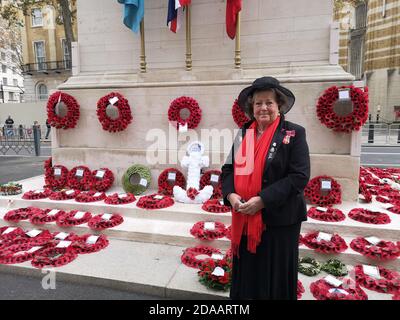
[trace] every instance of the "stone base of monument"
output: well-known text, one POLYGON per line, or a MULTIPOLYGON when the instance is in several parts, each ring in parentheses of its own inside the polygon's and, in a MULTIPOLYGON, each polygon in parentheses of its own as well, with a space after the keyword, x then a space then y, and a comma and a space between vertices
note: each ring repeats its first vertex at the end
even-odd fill
MULTIPOLYGON (((30 206, 42 208, 89 211, 94 214, 107 213, 118 213, 124 216, 124 224, 99 232, 93 231, 85 224, 69 228, 60 228, 54 223, 48 223, 39 228, 55 231, 72 232, 79 234, 106 234, 110 241, 110 245, 100 252, 79 256, 76 260, 65 266, 56 268, 57 279, 74 282, 87 283, 118 289, 175 299, 194 299, 227 298, 229 293, 210 290, 199 283, 196 270, 183 265, 180 260, 182 252, 185 248, 200 244, 213 246, 225 252, 231 244, 227 238, 206 242, 195 239, 189 232, 194 223, 201 221, 220 221, 229 227, 231 220, 231 213, 209 213, 202 210, 200 204, 188 204, 176 203, 172 207, 156 210, 146 210, 136 207, 136 203, 118 206, 108 205, 101 201, 93 203, 79 203, 72 200, 63 201, 41 200, 22 200, 21 195, 0 197, 0 226, 10 225, 30 229, 38 228, 27 221, 13 224, 3 220, 3 216, 8 210, 30 206)), ((320 231, 332 234, 336 232, 345 239, 348 245, 356 236, 374 236, 385 240, 398 241, 400 232, 400 216, 385 210, 384 205, 374 201, 371 205, 353 202, 345 202, 337 207, 347 214, 352 208, 361 207, 388 213, 392 221, 389 225, 373 225, 360 223, 347 217, 344 221, 336 223, 323 222, 311 219, 302 224, 302 234, 314 231, 320 231)), ((300 255, 314 257, 321 262, 335 257, 351 267, 357 264, 379 265, 392 270, 400 270, 400 259, 378 263, 361 255, 350 248, 338 255, 327 255, 319 254, 301 244, 300 255)), ((28 262, 16 265, 0 265, 0 271, 24 275, 43 277, 43 273, 28 262)), ((22 181, 24 191, 39 189, 43 186, 43 175, 22 181)), ((299 274, 299 278, 303 283, 306 291, 301 299, 313 299, 309 289, 310 283, 324 277, 322 273, 315 277, 309 277, 299 274)), ((380 294, 370 291, 366 291, 370 299, 391 299, 391 295, 380 294)), ((117 186, 106 193, 123 192, 117 186)), ((149 189, 147 193, 155 192, 149 189)))

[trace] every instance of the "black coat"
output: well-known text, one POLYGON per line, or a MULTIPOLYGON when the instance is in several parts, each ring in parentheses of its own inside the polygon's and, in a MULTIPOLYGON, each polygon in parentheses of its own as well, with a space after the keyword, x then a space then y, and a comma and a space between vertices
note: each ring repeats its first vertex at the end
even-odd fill
MULTIPOLYGON (((303 195, 303 191, 309 181, 310 175, 310 162, 309 151, 306 139, 306 133, 303 127, 285 120, 282 115, 279 125, 272 140, 265 164, 262 181, 262 188, 258 195, 262 198, 265 207, 262 211, 263 221, 267 226, 283 226, 292 225, 307 220, 306 202, 303 195), (290 138, 290 143, 284 145, 283 140, 286 134, 286 130, 295 131, 295 136, 290 138)), ((230 193, 235 192, 234 185, 233 157, 237 150, 241 140, 252 121, 246 123, 237 137, 225 164, 223 165, 221 177, 222 181, 222 191, 225 205, 231 205, 226 197, 230 193)))

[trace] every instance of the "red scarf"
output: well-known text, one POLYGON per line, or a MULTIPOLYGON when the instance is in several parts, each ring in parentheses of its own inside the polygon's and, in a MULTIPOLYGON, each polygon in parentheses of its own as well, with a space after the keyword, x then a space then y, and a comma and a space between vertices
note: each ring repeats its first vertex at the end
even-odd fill
MULTIPOLYGON (((280 121, 279 116, 264 132, 258 140, 256 136, 257 122, 255 121, 250 125, 235 157, 234 168, 234 184, 235 192, 239 195, 246 201, 253 197, 257 196, 261 190, 262 184, 262 178, 266 159, 272 139, 280 121)), ((231 241, 233 254, 238 255, 238 251, 241 238, 243 234, 247 235, 247 250, 252 253, 256 253, 256 249, 261 240, 261 235, 265 227, 262 220, 261 210, 253 215, 243 214, 232 209, 232 220, 231 241)))

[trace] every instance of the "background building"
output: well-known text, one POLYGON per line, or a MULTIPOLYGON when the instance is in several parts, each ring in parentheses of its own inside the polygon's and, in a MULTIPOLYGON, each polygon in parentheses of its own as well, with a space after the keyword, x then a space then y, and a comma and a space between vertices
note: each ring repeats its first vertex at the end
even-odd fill
MULTIPOLYGON (((54 91, 59 84, 67 80, 71 73, 71 57, 66 40, 63 24, 59 24, 62 20, 58 10, 51 6, 38 6, 30 7, 30 15, 24 17, 24 26, 22 29, 22 41, 23 63, 22 69, 25 76, 25 101, 44 101, 48 99, 49 92, 54 91)), ((73 25, 73 32, 77 35, 76 22, 73 25)))
POLYGON ((339 63, 346 70, 355 75, 356 79, 364 80, 369 89, 370 103, 370 112, 375 121, 378 114, 379 120, 389 123, 400 119, 400 4, 400 0, 370 0, 366 1, 337 1, 341 4, 337 11, 336 17, 340 23, 340 34, 339 63))
POLYGON ((18 28, 9 26, 7 21, 6 21, 0 17, 0 103, 13 103, 20 102, 22 97, 21 94, 24 92, 23 77, 21 73, 21 57, 22 55, 21 36, 18 28))

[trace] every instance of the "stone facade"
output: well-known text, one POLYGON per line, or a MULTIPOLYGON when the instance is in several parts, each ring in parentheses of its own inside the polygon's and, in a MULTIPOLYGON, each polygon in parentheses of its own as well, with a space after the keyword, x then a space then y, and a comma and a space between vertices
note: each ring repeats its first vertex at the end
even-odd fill
POLYGON ((73 60, 74 76, 58 88, 78 98, 81 108, 81 114, 76 129, 53 131, 53 162, 65 165, 69 168, 83 163, 93 169, 105 166, 113 170, 119 183, 125 170, 132 164, 147 164, 152 170, 153 181, 151 187, 156 189, 158 176, 162 169, 169 167, 181 168, 176 159, 180 160, 189 139, 203 138, 213 168, 220 168, 229 150, 231 140, 227 139, 224 144, 206 144, 203 130, 214 129, 219 133, 227 132, 232 140, 236 127, 231 114, 231 107, 240 90, 259 76, 270 75, 275 76, 296 95, 296 105, 288 115, 288 119, 306 127, 312 162, 312 176, 327 174, 336 177, 344 189, 344 200, 356 200, 358 192, 359 149, 359 134, 336 134, 319 123, 314 109, 319 96, 328 86, 348 84, 354 79, 338 65, 330 64, 331 58, 338 49, 338 44, 331 46, 332 2, 319 0, 275 1, 247 0, 243 6, 242 15, 242 69, 234 69, 234 53, 235 43, 225 35, 225 1, 197 0, 192 4, 192 37, 193 71, 185 71, 185 37, 184 26, 177 35, 169 31, 166 25, 167 2, 152 0, 145 2, 145 27, 147 66, 147 73, 139 73, 140 35, 134 34, 122 24, 122 6, 115 1, 99 0, 78 1, 78 44, 74 45, 73 60), (96 115, 97 100, 111 91, 118 91, 128 99, 133 113, 133 122, 123 133, 110 133, 102 130, 96 115), (175 136, 177 130, 170 131, 167 112, 172 100, 183 95, 190 96, 196 99, 202 109, 202 119, 197 129, 175 136), (154 136, 154 128, 172 139, 164 143, 154 136), (166 163, 154 163, 154 157, 162 158, 165 153, 166 163), (160 147, 157 154, 151 150, 158 141, 160 147))
MULTIPOLYGON (((346 4, 342 9, 338 17, 340 24, 340 39, 339 62, 345 70, 352 72, 357 69, 349 63, 352 52, 351 46, 352 40, 350 34, 359 31, 363 33, 362 40, 363 43, 360 49, 361 60, 353 63, 360 63, 360 67, 361 71, 360 76, 369 88, 370 102, 370 112, 375 120, 380 108, 380 120, 388 122, 399 121, 400 117, 396 115, 395 110, 400 111, 400 39, 399 35, 400 27, 400 1, 396 0, 369 0, 365 1, 366 5, 365 27, 361 27, 357 26, 357 11, 351 4, 346 4)), ((363 6, 362 2, 359 6, 363 6)))

